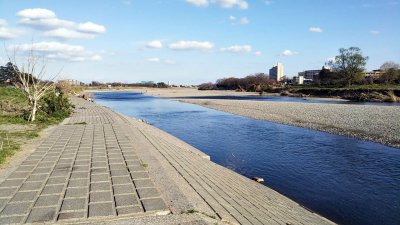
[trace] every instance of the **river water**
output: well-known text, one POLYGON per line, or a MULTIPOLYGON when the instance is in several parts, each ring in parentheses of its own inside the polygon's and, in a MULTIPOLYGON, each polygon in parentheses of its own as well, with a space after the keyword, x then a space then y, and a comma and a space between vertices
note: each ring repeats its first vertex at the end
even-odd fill
POLYGON ((153 125, 181 139, 211 156, 212 161, 229 168, 247 177, 263 177, 266 185, 314 211, 338 223, 362 225, 373 224, 400 224, 400 150, 371 142, 362 141, 351 138, 306 129, 247 118, 194 105, 170 100, 146 96, 139 93, 125 92, 103 92, 95 94, 96 102, 109 107, 126 115, 146 120, 153 125))

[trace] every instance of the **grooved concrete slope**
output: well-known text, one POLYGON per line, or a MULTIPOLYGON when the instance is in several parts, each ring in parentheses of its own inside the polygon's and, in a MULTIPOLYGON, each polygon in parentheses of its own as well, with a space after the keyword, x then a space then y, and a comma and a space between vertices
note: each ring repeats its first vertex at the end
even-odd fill
POLYGON ((205 154, 174 137, 150 125, 117 113, 105 107, 79 99, 73 98, 76 109, 66 125, 60 125, 53 134, 44 141, 13 173, 0 184, 0 224, 67 221, 66 222, 133 224, 216 224, 333 224, 332 222, 303 208, 296 203, 269 188, 210 161, 205 154), (144 158, 149 159, 154 156, 157 160, 148 165, 140 159, 144 158), (177 182, 172 185, 165 185, 165 182, 177 182), (161 176, 169 179, 154 179, 161 176), (146 222, 142 218, 150 218, 146 222))

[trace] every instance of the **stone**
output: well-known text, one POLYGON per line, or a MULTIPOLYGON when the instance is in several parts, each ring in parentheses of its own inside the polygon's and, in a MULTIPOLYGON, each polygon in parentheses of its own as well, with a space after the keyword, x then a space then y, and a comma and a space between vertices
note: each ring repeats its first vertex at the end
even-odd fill
POLYGON ((59 195, 50 195, 46 196, 40 196, 37 200, 35 204, 35 207, 51 206, 55 206, 58 205, 59 201, 61 198, 61 196, 59 195))
POLYGON ((89 207, 89 217, 107 216, 110 216, 114 214, 113 211, 112 203, 97 203, 95 204, 90 204, 89 207))
POLYGON ((84 198, 76 198, 74 199, 64 199, 61 207, 61 211, 76 210, 84 210, 86 207, 86 199, 84 198))
POLYGON ((157 211, 166 210, 167 208, 164 202, 161 198, 155 198, 153 199, 148 199, 142 200, 142 203, 146 212, 151 211, 157 211))
POLYGON ((139 206, 128 206, 130 207, 125 207, 117 208, 117 214, 120 215, 131 214, 140 213, 142 212, 142 208, 139 206))
POLYGON ((112 197, 112 193, 108 191, 106 192, 96 192, 90 193, 90 203, 97 202, 104 202, 113 201, 112 197))
POLYGON ((37 195, 38 191, 32 191, 28 192, 17 192, 11 200, 11 202, 26 201, 33 201, 37 195))
POLYGON ((43 195, 50 194, 58 194, 62 192, 64 188, 64 185, 46 185, 43 190, 41 194, 43 195))
POLYGON ((137 190, 139 195, 140 199, 146 198, 150 198, 159 197, 160 195, 158 191, 156 190, 158 189, 152 188, 142 188, 144 189, 139 189, 137 190))
POLYGON ((138 205, 138 199, 136 195, 137 194, 132 194, 128 195, 121 195, 115 196, 115 200, 117 208, 118 207, 123 206, 127 206, 138 205))
POLYGON ((86 197, 88 194, 87 188, 67 188, 66 195, 65 193, 65 198, 84 197, 86 197))
POLYGON ((56 215, 56 208, 54 207, 50 207, 52 208, 33 208, 28 217, 26 222, 28 223, 41 222, 45 222, 54 220, 56 215))

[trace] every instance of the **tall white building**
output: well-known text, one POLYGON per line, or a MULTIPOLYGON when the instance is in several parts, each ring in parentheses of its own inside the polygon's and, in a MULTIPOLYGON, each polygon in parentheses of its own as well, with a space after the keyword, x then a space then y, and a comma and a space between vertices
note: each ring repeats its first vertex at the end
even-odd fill
POLYGON ((278 62, 276 65, 277 66, 272 67, 269 71, 269 75, 270 79, 277 80, 275 81, 280 81, 282 80, 284 75, 283 72, 283 64, 278 62))

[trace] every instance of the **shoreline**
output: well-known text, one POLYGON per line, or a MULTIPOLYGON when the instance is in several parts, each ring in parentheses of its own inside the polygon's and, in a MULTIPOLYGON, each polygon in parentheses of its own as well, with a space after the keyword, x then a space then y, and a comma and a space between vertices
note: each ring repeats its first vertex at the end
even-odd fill
MULTIPOLYGON (((199 91, 195 89, 185 88, 173 88, 169 89, 149 88, 141 88, 139 89, 127 89, 118 91, 128 91, 140 92, 147 95, 176 100, 182 102, 199 105, 204 107, 250 118, 269 121, 276 123, 300 127, 354 138, 386 145, 391 147, 400 148, 400 123, 397 118, 400 118, 400 107, 387 106, 365 105, 338 104, 316 103, 276 102, 245 100, 230 100, 208 99, 201 99, 202 96, 254 96, 258 94, 250 92, 220 91, 199 91), (185 97, 199 97, 199 99, 188 99, 185 97)), ((311 98, 306 99, 319 99, 337 101, 341 99, 329 98, 311 98)), ((118 90, 103 90, 106 91, 116 91, 118 90)), ((97 92, 97 90, 91 90, 91 92, 97 92)))
POLYGON ((400 118, 400 111, 399 107, 385 106, 359 105, 350 105, 311 103, 283 102, 270 102, 239 100, 227 100, 175 99, 181 102, 199 105, 204 107, 254 119, 264 120, 276 123, 294 126, 309 129, 350 137, 366 141, 370 141, 392 147, 396 148, 400 148, 400 124, 397 119, 400 118))

